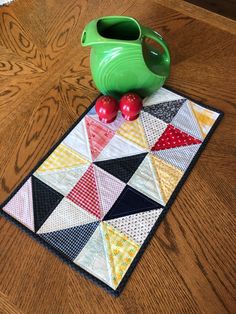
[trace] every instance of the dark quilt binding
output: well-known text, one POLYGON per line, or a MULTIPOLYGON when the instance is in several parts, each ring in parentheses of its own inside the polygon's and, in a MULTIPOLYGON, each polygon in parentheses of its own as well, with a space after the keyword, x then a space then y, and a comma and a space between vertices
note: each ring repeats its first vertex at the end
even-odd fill
POLYGON ((0 206, 0 215, 1 215, 16 225, 22 230, 37 241, 39 242, 50 251, 61 259, 65 263, 78 272, 96 284, 101 287, 114 296, 119 296, 137 264, 145 250, 152 237, 176 198, 181 188, 184 184, 187 178, 207 144, 213 133, 219 124, 224 114, 223 112, 210 106, 206 105, 191 98, 187 97, 183 94, 169 87, 163 86, 167 89, 198 104, 207 109, 209 109, 219 114, 219 115, 214 124, 211 128, 191 162, 184 174, 180 180, 158 219, 135 257, 116 290, 114 290, 97 278, 82 268, 75 264, 67 258, 64 254, 60 252, 52 246, 41 237, 26 227, 11 216, 6 213, 2 209, 9 201, 18 191, 29 178, 48 157, 72 130, 84 117, 90 110, 94 106, 96 99, 93 102, 87 109, 79 118, 68 130, 61 138, 48 152, 38 163, 13 192, 0 206))

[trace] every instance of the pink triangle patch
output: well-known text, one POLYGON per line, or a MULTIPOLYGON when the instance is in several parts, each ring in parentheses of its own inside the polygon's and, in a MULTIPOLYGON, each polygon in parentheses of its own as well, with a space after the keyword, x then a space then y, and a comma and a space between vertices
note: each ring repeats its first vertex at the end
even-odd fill
POLYGON ((4 211, 13 217, 31 230, 34 231, 34 219, 33 206, 32 189, 32 185, 31 178, 29 178, 19 190, 11 199, 3 209, 3 211, 4 211))
POLYGON ((101 216, 99 202, 99 198, 96 183, 94 169, 92 164, 88 169, 73 188, 70 192, 67 197, 69 199, 77 205, 86 210, 94 215, 98 218, 102 217, 101 216))
POLYGON ((90 147, 92 158, 94 161, 103 149, 108 143, 111 140, 115 133, 111 129, 107 128, 104 126, 99 122, 93 119, 86 115, 85 119, 87 131, 90 147))
POLYGON ((106 216, 105 215, 110 209, 118 198, 121 193, 125 187, 127 185, 126 184, 122 182, 122 181, 100 168, 94 165, 96 180, 97 182, 100 201, 102 212, 102 217, 106 216))
POLYGON ((178 129, 171 125, 168 125, 168 126, 164 132, 152 148, 151 150, 153 151, 157 151, 169 149, 178 147, 187 146, 195 144, 199 144, 202 142, 198 139, 197 139, 190 135, 178 129))

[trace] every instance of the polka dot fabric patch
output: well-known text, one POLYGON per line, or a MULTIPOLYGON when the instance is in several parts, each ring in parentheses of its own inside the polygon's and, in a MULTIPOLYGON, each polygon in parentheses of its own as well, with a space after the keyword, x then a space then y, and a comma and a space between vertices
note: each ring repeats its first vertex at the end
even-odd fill
POLYGON ((151 150, 154 151, 164 150, 183 146, 189 146, 195 144, 200 144, 201 142, 200 140, 196 139, 190 135, 178 129, 171 125, 169 125, 162 135, 158 140, 151 150))
POLYGON ((101 123, 95 112, 94 103, 80 119, 38 165, 37 169, 29 174, 17 189, 1 206, 1 213, 29 233, 76 270, 82 273, 114 295, 120 294, 134 267, 160 222, 177 196, 177 192, 183 184, 197 158, 223 115, 221 112, 205 106, 167 89, 162 88, 142 101, 144 106, 137 121, 126 122, 119 112, 117 119, 109 125, 101 123))

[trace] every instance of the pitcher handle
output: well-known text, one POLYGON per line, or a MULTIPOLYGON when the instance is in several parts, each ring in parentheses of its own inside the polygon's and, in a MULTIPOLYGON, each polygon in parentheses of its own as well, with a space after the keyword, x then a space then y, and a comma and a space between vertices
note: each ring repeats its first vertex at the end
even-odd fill
POLYGON ((149 38, 155 41, 159 44, 161 45, 164 50, 165 51, 161 54, 163 59, 163 62, 167 64, 168 65, 170 65, 170 55, 169 50, 167 44, 160 34, 159 34, 155 31, 151 30, 151 29, 146 27, 142 27, 142 32, 144 36, 145 37, 149 38))

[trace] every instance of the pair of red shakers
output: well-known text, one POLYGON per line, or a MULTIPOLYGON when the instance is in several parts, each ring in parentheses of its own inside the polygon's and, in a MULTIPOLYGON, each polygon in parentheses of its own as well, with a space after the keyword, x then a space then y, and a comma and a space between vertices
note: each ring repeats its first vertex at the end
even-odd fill
POLYGON ((137 119, 142 108, 142 100, 137 94, 133 93, 125 93, 121 98, 119 102, 113 97, 111 96, 102 96, 98 98, 95 105, 96 113, 98 114, 100 121, 104 122, 105 123, 109 123, 113 122, 116 118, 119 108, 122 114, 122 115, 126 120, 131 121, 137 119))

